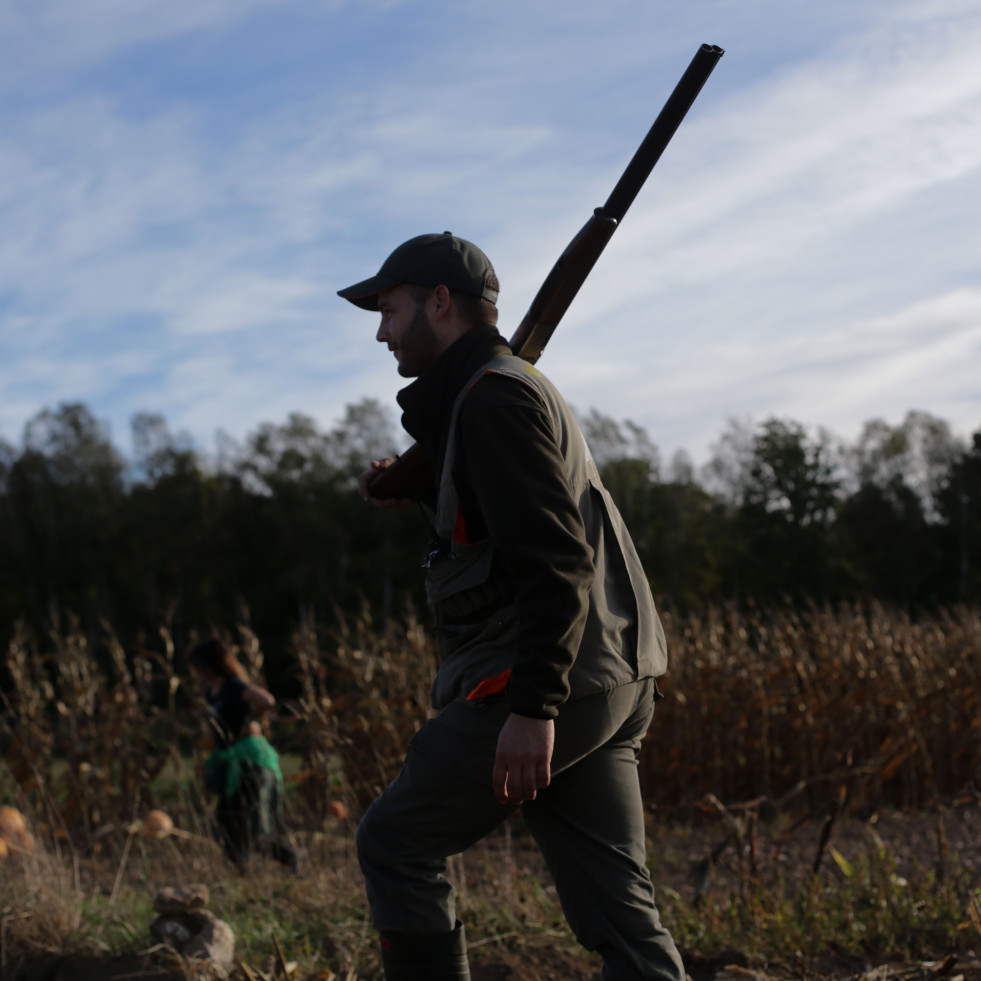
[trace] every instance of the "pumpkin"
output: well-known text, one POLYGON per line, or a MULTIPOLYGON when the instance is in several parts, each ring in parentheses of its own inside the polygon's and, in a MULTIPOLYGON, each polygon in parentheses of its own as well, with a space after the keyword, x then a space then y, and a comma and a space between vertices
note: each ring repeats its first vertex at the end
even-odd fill
POLYGON ((17 809, 9 805, 0 806, 0 838, 10 839, 15 833, 26 831, 27 827, 26 821, 22 813, 17 809))
POLYGON ((174 827, 174 823, 170 816, 162 810, 155 809, 148 812, 144 818, 143 823, 143 832, 145 836, 162 837, 169 833, 174 827))

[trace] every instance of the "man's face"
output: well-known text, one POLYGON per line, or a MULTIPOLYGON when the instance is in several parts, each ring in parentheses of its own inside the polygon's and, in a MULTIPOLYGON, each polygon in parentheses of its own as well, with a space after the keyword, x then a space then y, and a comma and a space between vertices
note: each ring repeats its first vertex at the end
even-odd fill
POLYGON ((433 363, 439 352, 438 338, 430 322, 425 303, 417 300, 414 293, 404 286, 400 285, 379 294, 378 302, 381 320, 375 340, 387 345, 397 358, 399 374, 405 377, 418 377, 433 363))

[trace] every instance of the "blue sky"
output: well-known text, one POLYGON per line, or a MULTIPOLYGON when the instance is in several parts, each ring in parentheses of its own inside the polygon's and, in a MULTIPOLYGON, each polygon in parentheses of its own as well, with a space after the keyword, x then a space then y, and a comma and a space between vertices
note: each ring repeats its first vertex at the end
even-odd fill
POLYGON ((824 0, 820 5, 762 0, 239 0, 0 0, 0 438, 17 443, 27 420, 43 408, 80 400, 110 424, 115 445, 129 453, 129 420, 136 411, 158 412, 209 452, 219 429, 239 440, 262 422, 280 422, 297 410, 332 428, 348 404, 371 396, 392 407, 401 381, 389 353, 374 341, 375 319, 336 298, 335 291, 374 272, 391 249, 414 234, 449 229, 476 242, 492 257, 502 283, 502 331, 510 335, 558 254, 609 191, 702 41, 727 51, 539 362, 576 407, 641 424, 665 457, 682 448, 702 463, 730 420, 758 421, 774 414, 851 438, 872 417, 899 423, 909 408, 936 414, 965 436, 981 427, 981 71, 981 6, 972 0, 824 0))

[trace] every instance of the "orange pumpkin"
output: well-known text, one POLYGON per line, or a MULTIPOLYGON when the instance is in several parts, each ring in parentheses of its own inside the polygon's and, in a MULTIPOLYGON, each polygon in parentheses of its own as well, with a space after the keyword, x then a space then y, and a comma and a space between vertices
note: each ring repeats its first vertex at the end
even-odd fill
POLYGON ((165 812, 159 809, 155 809, 148 812, 144 818, 143 823, 143 832, 145 836, 162 837, 169 833, 174 827, 174 823, 170 816, 165 812))
POLYGON ((4 805, 0 807, 0 838, 6 838, 9 840, 15 833, 26 831, 27 827, 26 821, 22 813, 15 807, 8 805, 4 805))

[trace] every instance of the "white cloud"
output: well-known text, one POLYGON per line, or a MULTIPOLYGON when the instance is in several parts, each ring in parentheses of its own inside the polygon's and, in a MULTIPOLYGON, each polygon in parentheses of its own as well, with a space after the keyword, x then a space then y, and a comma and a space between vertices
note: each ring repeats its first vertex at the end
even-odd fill
POLYGON ((401 381, 372 338, 371 317, 346 308, 333 291, 373 271, 394 244, 421 231, 449 228, 482 244, 501 273, 504 333, 516 323, 560 250, 607 194, 700 40, 730 47, 570 312, 542 363, 579 407, 639 421, 667 453, 681 445, 700 456, 731 415, 783 414, 843 428, 876 415, 917 406, 949 417, 957 429, 981 423, 980 401, 969 379, 981 234, 957 207, 981 192, 981 82, 972 54, 981 38, 981 10, 958 0, 924 4, 834 0, 804 8, 772 0, 716 0, 696 5, 618 0, 603 6, 572 0, 558 24, 552 4, 470 2, 440 16, 414 4, 327 4, 296 0, 94 0, 83 5, 41 0, 0 10, 0 430, 11 439, 33 411, 62 399, 83 398, 115 423, 147 407, 205 439, 218 427, 234 433, 297 409, 333 421, 347 403, 372 395, 390 404, 401 381), (230 53, 219 78, 183 79, 218 50, 230 53), (263 53, 252 68, 231 58, 248 39, 263 53), (257 26, 281 32, 282 49, 249 32, 257 26), (153 46, 155 61, 141 73, 138 56, 153 46))
POLYGON ((201 30, 228 27, 258 8, 282 6, 285 0, 168 0, 167 4, 152 0, 87 0, 83 3, 72 0, 32 0, 28 3, 7 3, 0 6, 0 86, 5 87, 29 79, 44 79, 48 73, 75 70, 141 44, 171 40, 201 30))
POLYGON ((265 276, 260 272, 244 272, 208 286, 199 297, 185 294, 183 308, 175 312, 173 320, 177 330, 188 333, 214 333, 240 331, 255 326, 265 327, 297 319, 295 314, 291 314, 291 306, 311 293, 315 287, 301 281, 265 276))

